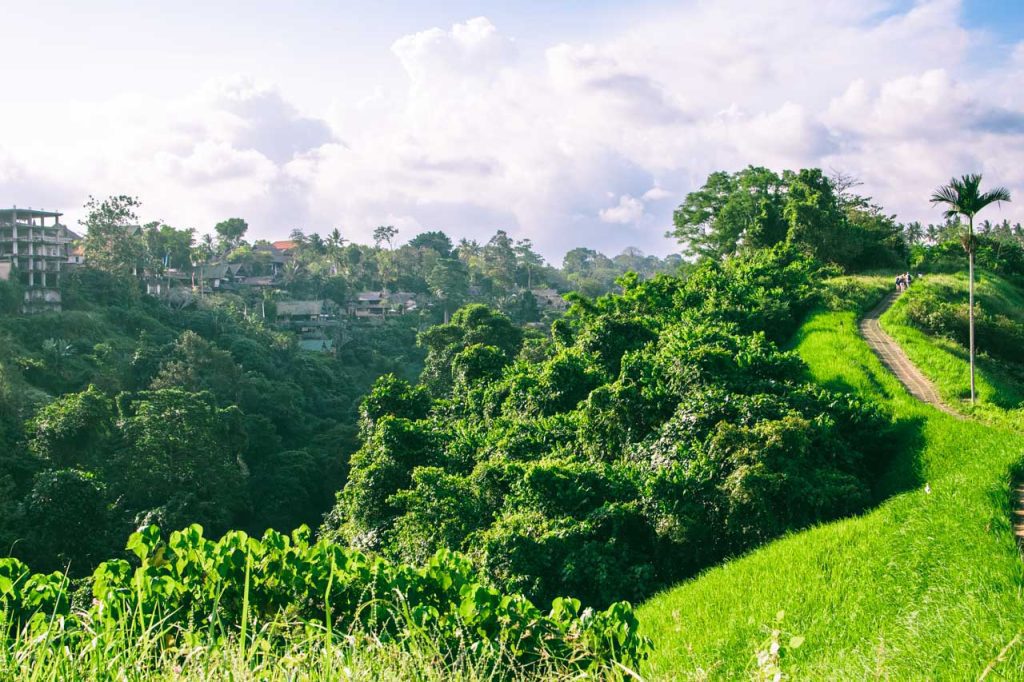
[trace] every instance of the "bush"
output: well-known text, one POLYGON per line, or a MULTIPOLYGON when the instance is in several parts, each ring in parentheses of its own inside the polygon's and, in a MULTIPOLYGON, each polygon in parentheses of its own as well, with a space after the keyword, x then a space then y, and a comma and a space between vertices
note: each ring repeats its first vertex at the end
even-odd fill
POLYGON ((135 569, 125 560, 106 561, 97 568, 91 579, 92 602, 85 613, 71 612, 69 586, 60 574, 33 575, 16 559, 0 559, 0 612, 11 614, 7 622, 17 629, 26 627, 33 633, 45 631, 51 618, 60 616, 70 622, 62 641, 54 639, 52 646, 80 646, 103 633, 158 623, 169 646, 180 639, 206 641, 215 646, 257 628, 276 626, 284 641, 295 623, 326 628, 342 633, 362 632, 402 645, 429 635, 442 658, 453 659, 463 651, 468 638, 479 655, 486 650, 497 651, 509 665, 527 665, 554 659, 563 669, 599 673, 617 662, 636 668, 647 655, 651 643, 638 634, 638 624, 630 606, 619 602, 602 612, 581 611, 578 600, 556 599, 545 613, 521 595, 501 593, 480 583, 469 560, 447 551, 439 551, 420 568, 396 564, 327 542, 310 543, 308 529, 300 528, 289 537, 269 530, 260 541, 234 530, 216 542, 204 538, 201 526, 193 525, 164 538, 154 525, 130 536, 127 547, 139 560, 135 569))
MULTIPOLYGON (((455 361, 445 369, 454 379, 427 404, 411 387, 390 382, 366 400, 362 448, 352 457, 350 478, 322 529, 327 536, 345 538, 403 560, 419 560, 438 548, 467 551, 494 585, 510 586, 542 602, 567 592, 596 607, 622 599, 640 599, 719 560, 792 529, 853 512, 869 504, 879 458, 878 437, 888 429, 884 416, 863 403, 805 384, 805 368, 795 354, 781 350, 776 342, 792 333, 804 313, 822 299, 817 280, 823 270, 793 248, 779 247, 722 264, 707 262, 687 280, 622 278, 623 293, 590 301, 577 296, 568 315, 554 327, 552 344, 541 353, 529 346, 512 364, 495 344, 469 343, 467 330, 456 324, 431 329, 425 386, 436 386, 442 355, 455 361)), ((460 323, 477 332, 505 323, 476 307, 460 323)))

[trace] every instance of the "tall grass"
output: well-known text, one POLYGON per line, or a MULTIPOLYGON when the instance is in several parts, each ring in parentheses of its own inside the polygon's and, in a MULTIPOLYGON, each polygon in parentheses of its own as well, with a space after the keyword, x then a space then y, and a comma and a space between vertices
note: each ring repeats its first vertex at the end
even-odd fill
POLYGON ((733 679, 758 674, 765 638, 778 629, 783 648, 788 637, 803 637, 803 645, 778 659, 780 668, 794 679, 973 679, 991 665, 989 679, 1024 679, 1024 648, 1015 637, 1024 630, 1024 569, 1011 533, 1008 488, 1011 468, 1024 457, 1024 436, 1010 429, 952 417, 913 400, 857 335, 857 312, 868 304, 863 297, 847 298, 846 310, 822 311, 809 317, 794 342, 814 381, 873 398, 887 408, 897 426, 888 472, 879 489, 880 504, 869 513, 800 532, 718 567, 647 602, 639 611, 642 626, 656 646, 647 673, 659 679, 733 679), (784 628, 776 627, 776 613, 785 613, 784 628))
MULTIPOLYGON (((562 661, 549 660, 518 666, 501 646, 481 646, 481 641, 468 631, 453 655, 450 645, 441 646, 428 630, 408 623, 409 636, 400 643, 381 639, 371 633, 357 628, 341 634, 321 625, 280 619, 267 623, 254 623, 226 637, 210 637, 199 628, 189 629, 129 616, 109 622, 91 619, 83 612, 77 614, 81 627, 69 628, 67 621, 52 620, 44 627, 15 628, 7 613, 0 613, 0 633, 9 633, 0 650, 0 679, 57 682, 69 680, 197 680, 462 680, 466 682, 527 679, 579 679, 562 661)), ((620 666, 603 673, 609 679, 633 678, 632 672, 620 666)))

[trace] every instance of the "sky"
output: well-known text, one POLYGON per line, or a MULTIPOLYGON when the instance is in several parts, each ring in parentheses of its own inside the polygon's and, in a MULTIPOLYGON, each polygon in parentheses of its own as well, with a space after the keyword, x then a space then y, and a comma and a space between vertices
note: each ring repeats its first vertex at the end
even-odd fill
POLYGON ((284 238, 293 228, 324 234, 337 227, 350 240, 368 242, 375 225, 393 224, 405 240, 426 229, 484 241, 500 228, 532 242, 556 264, 566 250, 583 245, 613 255, 629 245, 660 256, 679 249, 668 237, 673 209, 712 172, 760 165, 779 170, 812 166, 853 175, 864 182, 860 189, 902 220, 940 221, 941 214, 927 202, 933 190, 954 175, 982 171, 988 185, 1005 185, 1019 201, 988 210, 984 219, 1024 221, 1024 6, 1021 0, 675 0, 523 0, 519 2, 316 1, 174 2, 0 0, 5 36, 0 42, 0 204, 61 210, 73 226, 88 195, 131 194, 142 199, 141 217, 208 232, 216 222, 235 215, 249 221, 249 238, 284 238))

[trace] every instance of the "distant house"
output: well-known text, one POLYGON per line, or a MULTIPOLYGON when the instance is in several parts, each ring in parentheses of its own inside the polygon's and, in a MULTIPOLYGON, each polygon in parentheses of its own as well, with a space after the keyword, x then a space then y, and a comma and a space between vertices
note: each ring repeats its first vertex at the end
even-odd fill
POLYGON ((358 317, 383 317, 387 311, 387 295, 385 291, 380 291, 372 292, 368 291, 358 293, 354 299, 350 301, 348 308, 349 314, 358 317))
POLYGON ((404 314, 415 311, 418 306, 416 299, 416 295, 410 292, 397 292, 391 293, 384 290, 361 292, 349 302, 348 309, 349 315, 362 318, 371 317, 384 317, 390 314, 404 314))
POLYGON ((330 301, 318 300, 302 300, 298 301, 280 301, 276 303, 276 314, 278 327, 299 333, 302 340, 323 339, 328 330, 338 326, 337 315, 337 306, 330 301))
POLYGON ((247 272, 243 264, 234 264, 222 262, 201 266, 198 273, 204 287, 214 291, 232 289, 236 283, 245 278, 247 272))
POLYGON ((402 314, 417 310, 416 294, 409 292, 396 292, 389 295, 389 302, 394 309, 402 314))
POLYGON ((547 288, 535 288, 530 291, 541 310, 545 310, 564 311, 568 309, 568 302, 555 289, 547 288))
POLYGON ((279 276, 283 271, 285 266, 292 258, 291 250, 294 249, 294 242, 290 241, 281 241, 271 244, 260 244, 253 247, 253 252, 261 259, 265 258, 270 270, 271 276, 279 276), (284 249, 279 248, 275 244, 287 245, 284 249))
POLYGON ((85 262, 85 252, 83 244, 79 241, 70 248, 65 266, 65 267, 69 269, 83 265, 85 262))
POLYGON ((297 301, 281 301, 277 303, 277 320, 283 322, 303 322, 316 321, 321 319, 326 315, 324 305, 325 301, 321 300, 301 300, 297 301))
POLYGON ((288 252, 295 249, 300 245, 296 240, 279 240, 271 243, 271 246, 275 249, 282 252, 288 252))
POLYGON ((142 279, 148 295, 164 298, 170 297, 172 290, 188 289, 191 284, 191 274, 175 269, 169 269, 161 273, 146 272, 142 279))

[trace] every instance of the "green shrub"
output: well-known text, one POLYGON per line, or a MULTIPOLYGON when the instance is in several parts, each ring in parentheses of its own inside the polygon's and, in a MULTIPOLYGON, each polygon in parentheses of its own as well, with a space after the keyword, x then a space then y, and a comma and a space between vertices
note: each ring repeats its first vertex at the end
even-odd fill
MULTIPOLYGON (((105 631, 159 624, 168 645, 184 637, 217 644, 269 624, 319 626, 341 633, 362 632, 402 645, 427 634, 445 659, 459 656, 468 637, 479 651, 493 649, 515 666, 553 660, 568 670, 599 672, 618 662, 636 668, 647 655, 651 643, 638 634, 638 624, 629 605, 618 602, 602 612, 581 611, 578 600, 556 599, 547 613, 520 595, 503 593, 480 583, 470 561, 448 551, 437 552, 420 569, 393 563, 324 541, 310 543, 308 529, 300 528, 289 537, 269 530, 260 541, 236 530, 214 542, 204 537, 201 526, 193 525, 164 538, 154 525, 133 534, 126 545, 140 563, 134 568, 124 559, 102 563, 91 577, 92 602, 85 613, 71 612, 69 586, 60 574, 32 574, 16 559, 0 559, 0 611, 10 614, 7 620, 15 629, 45 630, 50 619, 59 616, 72 622, 63 641, 53 641, 52 646, 77 646, 105 631)), ((287 626, 280 637, 287 640, 287 626)))

